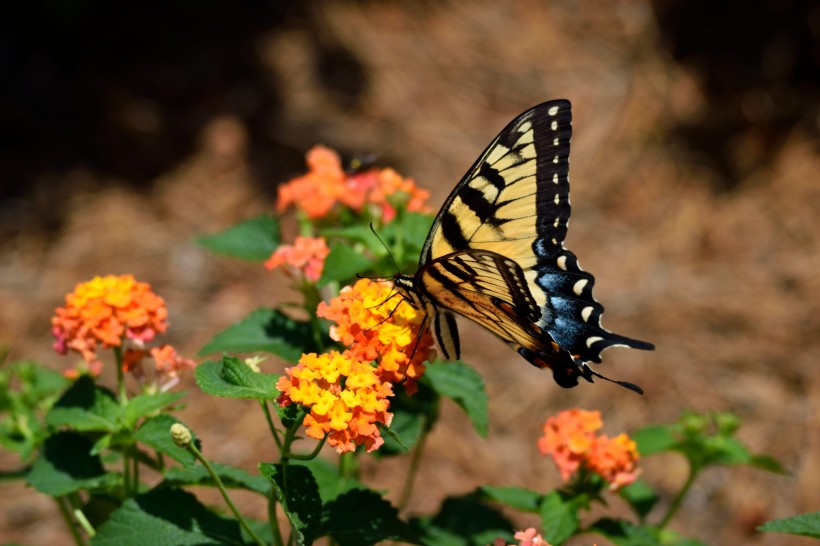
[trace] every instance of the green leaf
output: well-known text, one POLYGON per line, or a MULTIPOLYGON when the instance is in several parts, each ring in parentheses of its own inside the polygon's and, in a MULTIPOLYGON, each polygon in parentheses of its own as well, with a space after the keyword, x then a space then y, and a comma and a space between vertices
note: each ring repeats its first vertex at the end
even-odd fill
POLYGON ((533 513, 538 513, 540 504, 543 498, 543 494, 523 488, 515 487, 507 487, 483 486, 479 490, 493 501, 497 502, 518 510, 533 513))
POLYGON ((603 535, 618 546, 662 546, 663 544, 647 527, 639 526, 627 521, 604 518, 597 521, 591 526, 589 530, 603 535))
POLYGON ((259 308, 243 319, 233 324, 213 337, 199 352, 199 356, 220 352, 268 352, 276 355, 287 361, 296 362, 303 352, 316 352, 318 349, 309 323, 295 320, 275 309, 267 308, 259 308))
POLYGON ((544 496, 539 508, 542 524, 543 536, 550 544, 560 544, 573 535, 579 529, 579 520, 577 512, 577 508, 572 502, 565 502, 558 491, 553 491, 544 496))
MULTIPOLYGON (((210 463, 219 476, 225 487, 243 489, 255 492, 267 497, 270 487, 269 480, 261 476, 255 476, 242 469, 218 463, 210 463)), ((207 470, 201 464, 185 468, 177 467, 169 470, 165 475, 165 484, 175 486, 187 486, 194 485, 216 487, 216 484, 207 470)))
POLYGON ((488 427, 488 400, 483 380, 477 372, 459 360, 445 363, 437 362, 428 364, 423 377, 432 385, 433 389, 441 395, 450 398, 466 412, 477 432, 483 437, 487 437, 488 427))
POLYGON ((263 400, 274 400, 279 394, 275 384, 279 375, 257 373, 237 358, 225 356, 220 362, 207 361, 196 367, 195 376, 197 383, 203 392, 211 395, 229 398, 247 398, 263 400))
POLYGON ((398 510, 374 491, 359 489, 354 489, 341 495, 336 499, 327 503, 323 511, 323 523, 325 531, 341 546, 357 546, 376 543, 386 540, 400 541, 404 543, 418 544, 417 538, 405 522, 399 519, 398 510))
POLYGON ((326 503, 335 499, 340 495, 353 489, 365 489, 364 485, 353 477, 339 475, 339 467, 335 465, 323 458, 318 457, 308 461, 296 460, 292 460, 290 465, 305 466, 310 470, 316 481, 322 502, 326 503))
POLYGON ((83 376, 75 382, 69 390, 65 392, 48 413, 46 417, 47 424, 52 427, 67 426, 79 431, 92 431, 113 432, 119 428, 118 422, 121 411, 120 407, 111 391, 95 385, 93 379, 87 376, 83 376))
POLYGON ((805 536, 820 539, 820 511, 769 521, 765 523, 757 528, 758 531, 767 532, 779 532, 805 536))
POLYGON ((779 474, 788 474, 788 471, 777 460, 770 456, 762 455, 753 455, 750 460, 749 464, 760 469, 779 474))
POLYGON ((195 464, 196 459, 189 451, 176 445, 170 433, 170 429, 173 424, 180 423, 176 418, 166 414, 161 414, 147 419, 140 427, 134 435, 135 440, 152 448, 158 452, 170 457, 179 463, 186 466, 191 466, 195 464))
POLYGON ((91 540, 91 546, 136 546, 172 544, 176 546, 195 546, 232 544, 237 545, 245 544, 238 523, 234 520, 221 517, 209 511, 190 493, 172 488, 160 487, 125 501, 121 507, 113 512, 109 520, 99 527, 96 534, 91 540))
POLYGON ((620 489, 619 493, 622 498, 627 501, 638 516, 642 519, 648 514, 658 501, 659 497, 651 487, 645 482, 641 480, 638 480, 620 489))
POLYGON ((317 484, 311 472, 307 467, 290 465, 286 467, 280 464, 261 463, 259 467, 260 473, 268 479, 274 486, 277 496, 290 523, 293 537, 299 545, 310 545, 315 538, 323 534, 321 530, 322 506, 317 484))
POLYGON ((426 546, 485 546, 492 543, 497 537, 502 537, 511 543, 513 538, 513 524, 496 509, 483 503, 475 493, 445 499, 437 515, 432 518, 425 518, 413 521, 413 525, 422 535, 422 543, 426 546))
POLYGON ((280 244, 280 229, 278 220, 270 216, 262 215, 236 225, 219 233, 197 237, 197 243, 214 253, 245 260, 254 261, 265 261, 280 244))
POLYGON ((676 425, 655 425, 642 428, 636 431, 632 435, 632 439, 636 442, 638 451, 642 456, 646 456, 666 451, 672 450, 677 443, 678 439, 675 433, 676 425))
POLYGON ((146 394, 140 394, 129 400, 123 411, 123 419, 127 427, 131 428, 142 418, 151 415, 186 395, 186 392, 164 392, 166 393, 146 394))
POLYGON ((380 426, 385 442, 376 452, 376 456, 386 456, 403 453, 413 448, 424 434, 430 430, 438 417, 440 396, 426 383, 422 382, 418 386, 418 391, 410 397, 402 390, 390 400, 390 410, 393 414, 393 418, 389 427, 380 426))
POLYGON ((317 284, 320 288, 332 282, 346 282, 355 278, 356 274, 366 271, 371 267, 371 261, 349 246, 341 243, 334 243, 330 245, 330 252, 326 258, 320 279, 317 284))
POLYGON ((42 447, 40 455, 27 476, 27 482, 39 492, 52 496, 60 496, 83 489, 93 489, 111 484, 116 480, 115 476, 107 474, 99 458, 91 455, 92 442, 83 436, 74 432, 61 432, 48 437, 42 447))

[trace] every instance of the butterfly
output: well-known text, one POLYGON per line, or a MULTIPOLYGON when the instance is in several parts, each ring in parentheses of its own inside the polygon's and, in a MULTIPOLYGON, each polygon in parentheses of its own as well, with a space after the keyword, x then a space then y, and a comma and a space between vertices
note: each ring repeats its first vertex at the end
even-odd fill
POLYGON ((612 333, 602 327, 600 321, 604 308, 592 296, 594 277, 580 268, 576 256, 563 246, 571 210, 568 179, 571 126, 571 103, 567 100, 553 100, 537 105, 518 116, 493 140, 446 199, 424 243, 416 275, 395 275, 394 286, 404 300, 425 313, 425 328, 430 328, 445 359, 458 358, 461 351, 455 315, 470 318, 503 340, 532 365, 551 370, 555 381, 562 387, 574 387, 582 377, 590 382, 595 375, 641 393, 640 387, 624 381, 614 381, 592 370, 587 362, 601 362, 600 351, 615 345, 651 351, 652 344, 612 333))

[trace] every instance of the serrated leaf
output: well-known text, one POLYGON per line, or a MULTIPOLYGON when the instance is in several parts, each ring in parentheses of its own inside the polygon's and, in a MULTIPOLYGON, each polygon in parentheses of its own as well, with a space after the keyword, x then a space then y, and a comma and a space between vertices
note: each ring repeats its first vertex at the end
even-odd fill
POLYGON ((312 544, 313 540, 323 534, 321 530, 322 512, 322 503, 319 495, 317 483, 311 472, 307 467, 301 466, 261 463, 259 467, 260 473, 270 481, 273 485, 284 512, 290 523, 293 537, 300 546, 312 544))
POLYGON ((521 511, 535 513, 539 513, 539 507, 543 498, 542 494, 528 489, 516 487, 505 487, 483 486, 479 490, 491 500, 521 511))
POLYGON ((323 511, 323 529, 341 546, 357 546, 377 543, 386 540, 400 541, 404 543, 417 544, 417 538, 407 525, 398 516, 398 510, 374 491, 362 489, 354 489, 341 495, 336 499, 327 503, 323 511))
POLYGON ((413 525, 422 535, 422 543, 426 546, 485 546, 492 543, 497 537, 502 537, 511 543, 513 536, 513 525, 500 511, 484 503, 474 493, 458 497, 452 497, 445 499, 438 513, 433 518, 425 518, 413 521, 413 525))
POLYGON ((445 363, 437 362, 427 364, 424 377, 437 393, 451 399, 466 412, 477 432, 483 437, 487 437, 488 425, 488 400, 483 380, 477 372, 461 361, 453 361, 445 363))
POLYGON ((674 448, 678 441, 677 435, 675 433, 676 425, 654 425, 639 429, 632 434, 632 439, 636 442, 638 451, 642 456, 646 456, 670 450, 674 448))
POLYGON ((99 458, 90 454, 93 444, 85 437, 74 432, 59 432, 47 438, 42 446, 40 455, 34 463, 26 479, 28 483, 41 493, 56 497, 84 489, 93 489, 111 484, 116 480, 116 476, 107 474, 99 458))
POLYGON ((96 534, 91 540, 91 546, 137 546, 171 544, 178 546, 192 546, 232 544, 239 545, 244 544, 239 525, 236 521, 221 517, 211 512, 190 493, 176 489, 162 487, 127 500, 111 515, 110 519, 98 528, 96 534))
MULTIPOLYGON (((267 497, 270 487, 269 480, 261 476, 255 476, 242 469, 218 463, 210 463, 226 488, 246 489, 267 497)), ((165 484, 175 486, 184 486, 195 485, 216 487, 216 484, 208 471, 200 465, 183 468, 179 467, 171 469, 165 473, 165 484)))
POLYGON ((235 357, 226 357, 219 362, 209 361, 202 363, 196 368, 195 377, 197 383, 203 392, 211 395, 229 398, 246 398, 264 400, 273 400, 280 394, 276 388, 277 374, 263 374, 255 372, 248 366, 235 357))
POLYGON ((553 491, 544 496, 539 508, 542 524, 543 536, 550 544, 560 544, 575 533, 579 527, 579 520, 577 512, 577 507, 573 504, 565 501, 557 491, 553 491))
POLYGON ((280 244, 280 229, 278 220, 270 216, 264 215, 250 219, 216 234, 201 236, 196 239, 197 243, 214 253, 245 260, 254 261, 265 261, 280 244))
POLYGON ((93 380, 87 376, 83 376, 74 383, 70 389, 66 391, 49 411, 46 417, 46 423, 52 427, 67 426, 78 431, 92 431, 113 432, 119 428, 118 422, 122 410, 110 390, 95 385, 93 380))
POLYGON ((129 428, 133 427, 141 418, 149 416, 167 406, 177 400, 185 396, 186 392, 164 392, 166 393, 146 394, 140 394, 129 400, 122 413, 123 418, 125 425, 129 428))
POLYGON ((347 245, 339 243, 334 243, 330 245, 330 252, 326 258, 324 264, 321 277, 317 284, 320 288, 334 281, 341 282, 355 278, 356 274, 367 270, 371 265, 371 261, 347 245))
POLYGON ((338 466, 331 463, 325 459, 318 457, 311 460, 304 461, 298 460, 291 461, 291 465, 305 466, 310 470, 316 481, 322 502, 326 503, 337 498, 340 495, 353 489, 361 489, 365 488, 363 484, 354 478, 347 476, 340 476, 338 466))
POLYGON ((177 423, 183 424, 172 416, 165 414, 160 414, 145 421, 136 432, 134 436, 136 441, 151 447, 158 452, 170 457, 179 463, 186 466, 192 466, 195 462, 195 457, 187 450, 176 445, 171 435, 170 430, 171 426, 177 423))
POLYGON ((276 355, 287 361, 296 362, 303 352, 316 352, 318 349, 309 323, 293 319, 273 308, 259 308, 243 319, 235 323, 216 335, 199 351, 198 356, 221 352, 268 352, 276 355))
POLYGON ((820 511, 817 512, 807 513, 785 518, 773 520, 765 523, 757 528, 758 531, 767 532, 779 532, 805 536, 820 539, 820 511))

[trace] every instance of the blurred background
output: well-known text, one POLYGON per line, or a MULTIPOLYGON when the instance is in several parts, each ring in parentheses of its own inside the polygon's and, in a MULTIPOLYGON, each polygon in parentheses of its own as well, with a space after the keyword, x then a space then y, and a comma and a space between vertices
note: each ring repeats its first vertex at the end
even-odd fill
MULTIPOLYGON (((755 526, 769 519, 820 509, 820 138, 820 5, 809 0, 577 1, 368 2, 347 0, 287 2, 172 1, 126 5, 85 1, 21 3, 6 8, 0 27, 0 341, 12 344, 11 360, 34 359, 59 370, 75 362, 51 352, 50 316, 76 284, 97 275, 133 273, 167 300, 172 327, 167 340, 191 356, 213 335, 261 304, 273 305, 291 296, 283 277, 256 266, 214 257, 194 245, 193 238, 273 208, 276 185, 304 171, 304 151, 320 142, 348 156, 370 154, 431 190, 436 208, 495 134, 519 112, 547 99, 568 98, 573 102, 572 219, 567 245, 597 279, 595 296, 608 308, 603 324, 616 332, 656 343, 656 352, 608 350, 601 372, 643 386, 644 397, 603 383, 563 390, 484 331, 463 323, 464 359, 482 372, 491 396, 490 438, 478 438, 458 409, 448 405, 428 444, 409 513, 430 513, 449 495, 464 494, 480 484, 517 485, 545 490, 558 485, 558 472, 534 447, 547 415, 571 407, 602 410, 608 435, 678 418, 682 411, 735 411, 744 421, 739 436, 754 449, 777 457, 791 473, 785 477, 737 467, 712 469, 700 477, 672 528, 711 544, 801 544, 798 539, 754 533, 755 526)), ((254 404, 205 398, 188 377, 188 406, 179 416, 199 433, 209 458, 254 470, 258 461, 274 459, 263 419, 254 404)), ((0 536, 5 541, 52 545, 68 538, 53 502, 17 483, 0 486, 0 536)), ((686 478, 684 459, 666 455, 645 461, 643 477, 664 492, 661 511, 686 478)), ((407 458, 363 466, 364 481, 390 490, 396 501, 407 458)), ((262 518, 266 508, 255 496, 238 497, 243 509, 262 518)), ((16 468, 15 458, 0 452, 3 469, 16 468)), ((571 544, 607 543, 590 535, 571 544)), ((283 363, 268 361, 267 371, 280 371, 283 363)), ((610 510, 627 513, 615 498, 610 510)))

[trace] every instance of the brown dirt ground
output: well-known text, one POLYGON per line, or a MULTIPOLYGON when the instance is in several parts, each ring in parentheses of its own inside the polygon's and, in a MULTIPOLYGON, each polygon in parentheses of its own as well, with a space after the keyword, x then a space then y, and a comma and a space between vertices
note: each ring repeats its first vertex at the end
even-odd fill
MULTIPOLYGON (((345 150, 373 151, 432 191, 434 204, 441 203, 468 165, 503 125, 523 109, 549 98, 570 97, 574 106, 572 193, 574 210, 567 245, 597 277, 596 297, 608 307, 604 323, 612 330, 656 343, 656 352, 612 350, 601 371, 643 385, 643 397, 604 383, 563 390, 481 330, 463 323, 467 360, 483 374, 491 396, 490 438, 479 438, 456 408, 448 406, 430 439, 409 511, 416 515, 434 510, 445 496, 463 493, 488 482, 548 489, 559 484, 555 470, 534 448, 544 417, 568 406, 602 410, 608 434, 675 419, 683 411, 734 411, 744 420, 739 435, 753 450, 777 457, 791 473, 783 477, 745 468, 713 468, 701 476, 671 528, 713 544, 800 544, 809 542, 753 532, 762 521, 820 509, 820 319, 820 213, 818 142, 803 130, 791 130, 770 165, 745 171, 732 192, 714 192, 712 181, 717 176, 706 163, 680 153, 666 136, 673 125, 694 118, 707 101, 695 73, 674 63, 662 47, 650 8, 642 2, 518 3, 505 10, 493 1, 407 8, 400 4, 328 2, 308 18, 258 37, 256 47, 266 69, 280 80, 281 113, 269 128, 282 145, 304 151, 316 141, 345 150), (352 104, 315 80, 312 40, 316 33, 331 37, 358 58, 368 74, 366 91, 352 104)), ((241 118, 217 114, 199 135, 199 147, 150 183, 150 192, 87 168, 48 173, 60 196, 28 211, 27 228, 0 242, 0 339, 13 343, 13 359, 31 358, 57 368, 69 363, 50 351, 49 318, 67 291, 93 275, 130 272, 153 285, 169 304, 172 326, 169 341, 191 355, 215 333, 261 304, 274 304, 289 296, 282 278, 252 266, 213 257, 192 244, 192 238, 272 208, 270 190, 278 180, 256 178, 247 162, 249 133, 241 118), (58 207, 66 220, 56 234, 37 229, 37 219, 58 207)), ((211 459, 253 470, 258 462, 274 458, 263 420, 254 404, 204 398, 188 378, 189 399, 180 416, 198 432, 211 459)), ((23 486, 3 483, 0 490, 0 538, 38 545, 68 541, 54 504, 23 486)), ((643 477, 664 494, 663 505, 686 478, 683 461, 670 455, 645 461, 643 477)), ((399 458, 386 463, 364 462, 364 480, 377 488, 388 488, 394 501, 409 459, 399 458)), ((261 517, 266 509, 255 497, 238 496, 245 510, 261 517)), ((607 543, 590 535, 570 544, 607 543)), ((0 452, 3 468, 13 467, 14 459, 0 452)))

